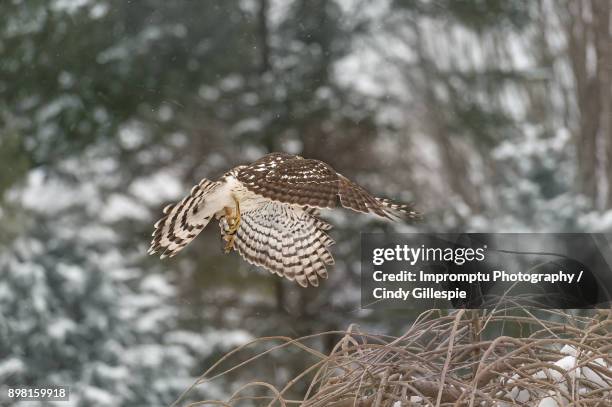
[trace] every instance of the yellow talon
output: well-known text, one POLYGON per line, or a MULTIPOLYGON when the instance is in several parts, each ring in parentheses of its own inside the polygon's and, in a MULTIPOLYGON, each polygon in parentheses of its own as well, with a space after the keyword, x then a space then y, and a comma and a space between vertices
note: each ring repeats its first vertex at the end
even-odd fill
POLYGON ((233 216, 231 208, 225 207, 225 215, 228 226, 228 230, 224 238, 227 242, 224 248, 226 254, 234 247, 235 236, 240 224, 241 218, 239 202, 234 195, 233 197, 236 207, 236 212, 233 216))
POLYGON ((224 250, 225 254, 229 253, 233 246, 235 238, 235 235, 231 234, 233 235, 228 235, 223 238, 227 241, 225 242, 227 242, 224 248, 224 250))
POLYGON ((241 216, 239 202, 234 195, 233 197, 236 207, 236 213, 235 215, 231 217, 231 224, 229 224, 230 228, 229 229, 229 234, 231 235, 235 234, 238 229, 241 220, 241 216))

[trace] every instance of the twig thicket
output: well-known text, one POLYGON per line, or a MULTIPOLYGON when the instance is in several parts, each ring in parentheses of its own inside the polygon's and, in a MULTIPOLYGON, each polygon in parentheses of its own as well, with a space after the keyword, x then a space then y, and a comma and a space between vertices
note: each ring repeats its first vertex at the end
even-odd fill
POLYGON ((574 312, 515 308, 489 311, 457 310, 448 315, 438 310, 427 311, 418 318, 402 336, 392 337, 361 332, 355 324, 350 326, 330 354, 324 355, 303 343, 309 339, 338 332, 328 332, 297 339, 275 337, 256 340, 283 340, 281 344, 213 376, 218 364, 212 367, 193 386, 198 386, 233 370, 243 368, 249 363, 272 352, 295 346, 316 357, 318 361, 280 388, 263 381, 249 383, 238 390, 226 401, 202 401, 189 406, 212 405, 234 406, 239 405, 330 407, 471 406, 508 407, 512 406, 557 407, 565 406, 598 407, 612 407, 612 311, 590 311, 587 316, 574 312), (287 399, 286 395, 296 384, 308 381, 308 389, 300 400, 287 399), (266 396, 255 396, 254 387, 268 390, 266 396))

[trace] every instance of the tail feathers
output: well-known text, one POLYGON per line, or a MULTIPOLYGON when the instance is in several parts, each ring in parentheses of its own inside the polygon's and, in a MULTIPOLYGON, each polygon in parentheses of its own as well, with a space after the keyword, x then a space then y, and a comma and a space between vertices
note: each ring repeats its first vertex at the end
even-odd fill
POLYGON ((376 198, 380 205, 386 213, 395 219, 406 220, 418 220, 422 219, 422 214, 415 210, 414 206, 411 204, 406 204, 396 203, 388 199, 384 198, 376 198))
POLYGON ((161 258, 169 257, 173 257, 197 236, 204 228, 210 220, 210 216, 203 217, 199 214, 200 210, 204 204, 207 194, 220 184, 206 179, 203 179, 199 184, 193 187, 189 195, 176 204, 172 204, 165 207, 163 211, 165 216, 155 223, 155 229, 153 233, 153 238, 148 253, 151 254, 159 253, 161 258))
MULTIPOLYGON (((335 263, 329 249, 334 242, 319 226, 324 225, 331 226, 313 217, 314 211, 308 210, 298 210, 290 205, 276 202, 272 202, 257 209, 242 213, 241 220, 235 235, 234 248, 247 262, 261 267, 279 276, 298 283, 301 287, 318 286, 320 280, 328 277, 327 267, 335 263)), ((222 217, 220 221, 220 228, 223 236, 227 236, 229 229, 226 218, 222 217)))

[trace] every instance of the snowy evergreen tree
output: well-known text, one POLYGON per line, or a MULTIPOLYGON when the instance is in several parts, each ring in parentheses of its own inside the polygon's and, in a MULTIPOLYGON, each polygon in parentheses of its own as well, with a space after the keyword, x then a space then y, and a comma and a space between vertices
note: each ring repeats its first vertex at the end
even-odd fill
MULTIPOLYGON (((216 178, 229 168, 276 149, 322 159, 376 193, 416 203, 427 215, 419 230, 538 231, 611 230, 609 140, 610 94, 596 89, 609 89, 606 59, 606 2, 482 1, 233 0, 229 1, 9 0, 0 3, 0 385, 0 404, 7 404, 2 386, 54 384, 71 385, 73 406, 167 406, 227 349, 260 335, 296 336, 363 323, 382 332, 399 333, 409 317, 359 310, 359 231, 416 231, 415 226, 383 223, 369 217, 346 218, 341 212, 333 212, 336 264, 327 282, 317 290, 303 290, 221 252, 218 231, 211 226, 177 257, 163 261, 145 256, 152 229, 164 206, 180 197, 203 177, 216 178)), ((193 397, 222 397, 255 375, 280 383, 309 364, 301 352, 280 353, 202 388, 193 397)), ((338 338, 331 337, 314 344, 325 353, 338 338)))

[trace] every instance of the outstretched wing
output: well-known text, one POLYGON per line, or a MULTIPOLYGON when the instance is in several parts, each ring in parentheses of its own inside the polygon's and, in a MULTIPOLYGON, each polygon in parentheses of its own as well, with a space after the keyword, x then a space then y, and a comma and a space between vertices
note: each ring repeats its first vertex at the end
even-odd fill
MULTIPOLYGON (((240 224, 235 236, 234 247, 244 259, 250 263, 264 268, 273 273, 290 280, 294 280, 303 287, 319 285, 319 278, 328 278, 326 266, 333 264, 333 257, 327 248, 335 242, 324 232, 332 227, 316 217, 312 210, 272 201, 258 206, 254 209, 242 212, 240 224)), ((221 234, 226 236, 228 232, 228 224, 224 216, 220 221, 221 234)))
POLYGON ((161 258, 174 256, 196 237, 208 223, 210 219, 210 215, 204 215, 200 210, 208 196, 221 183, 203 179, 199 184, 193 187, 189 195, 176 204, 172 204, 165 207, 163 211, 165 215, 156 223, 152 241, 148 253, 150 254, 161 253, 161 258))
POLYGON ((385 199, 374 197, 367 190, 338 173, 330 166, 324 162, 283 153, 271 153, 249 165, 241 167, 236 173, 236 177, 249 190, 264 197, 280 202, 318 208, 334 208, 339 204, 346 208, 365 213, 373 213, 382 217, 412 219, 418 218, 419 214, 409 204, 397 204, 385 199))

